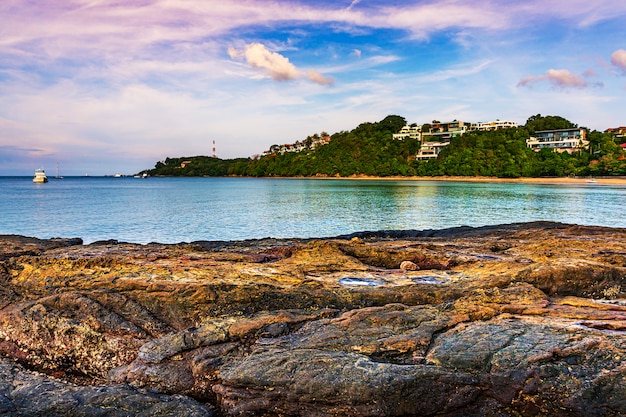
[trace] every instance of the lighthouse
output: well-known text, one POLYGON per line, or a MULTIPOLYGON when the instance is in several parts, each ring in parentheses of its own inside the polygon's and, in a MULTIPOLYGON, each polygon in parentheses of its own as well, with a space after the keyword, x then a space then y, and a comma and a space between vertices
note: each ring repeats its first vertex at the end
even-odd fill
POLYGON ((216 144, 214 139, 213 141, 212 156, 213 158, 217 158, 216 149, 216 144))

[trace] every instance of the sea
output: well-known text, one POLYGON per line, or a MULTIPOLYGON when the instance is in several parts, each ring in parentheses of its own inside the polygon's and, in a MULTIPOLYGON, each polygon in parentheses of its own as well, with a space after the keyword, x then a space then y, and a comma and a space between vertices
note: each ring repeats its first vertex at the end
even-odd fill
POLYGON ((479 226, 544 220, 573 224, 606 226, 626 228, 626 187, 594 184, 558 185, 489 182, 485 183, 443 181, 257 178, 67 177, 61 179, 51 178, 46 184, 34 184, 31 177, 0 177, 0 234, 15 234, 40 238, 79 237, 86 243, 107 240, 145 244, 150 242, 175 243, 203 240, 219 241, 269 238, 314 238, 331 237, 364 231, 441 229, 458 226, 479 226))

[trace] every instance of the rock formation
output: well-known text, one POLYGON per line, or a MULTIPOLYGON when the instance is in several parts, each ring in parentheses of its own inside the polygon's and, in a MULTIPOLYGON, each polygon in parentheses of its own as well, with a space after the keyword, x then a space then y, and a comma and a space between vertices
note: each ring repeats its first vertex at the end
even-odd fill
POLYGON ((626 230, 539 222, 477 228, 463 227, 438 231, 397 231, 367 232, 327 239, 258 240, 238 242, 197 242, 174 245, 139 245, 110 241, 83 245, 80 239, 41 240, 16 236, 0 236, 0 369, 0 411, 13 415, 99 415, 336 416, 626 416, 626 230))

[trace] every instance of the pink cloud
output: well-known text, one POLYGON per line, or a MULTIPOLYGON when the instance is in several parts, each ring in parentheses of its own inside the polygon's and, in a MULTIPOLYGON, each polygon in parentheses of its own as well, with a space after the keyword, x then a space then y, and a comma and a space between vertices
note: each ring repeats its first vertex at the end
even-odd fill
POLYGON ((626 74, 626 50, 622 49, 621 49, 612 53, 611 58, 611 62, 612 64, 620 69, 626 74))
POLYGON ((310 70, 307 74, 307 78, 312 81, 321 85, 332 85, 334 82, 333 78, 327 77, 318 72, 314 70, 310 70))
POLYGON ((333 82, 332 78, 327 77, 316 71, 311 70, 306 73, 300 70, 284 56, 278 53, 270 51, 261 43, 251 43, 245 47, 245 49, 240 51, 232 47, 228 48, 228 53, 231 59, 244 59, 251 67, 263 69, 267 74, 277 81, 287 81, 305 77, 312 81, 321 85, 331 85, 333 82))
POLYGON ((591 69, 587 69, 583 74, 584 77, 597 77, 598 75, 594 70, 590 68, 591 69))
POLYGON ((555 86, 561 88, 567 88, 571 87, 578 88, 583 88, 588 86, 588 83, 581 77, 571 73, 569 70, 563 69, 557 70, 553 69, 549 69, 545 75, 530 76, 526 77, 519 81, 518 86, 529 86, 544 81, 546 81, 555 86))
POLYGON ((299 77, 300 73, 296 67, 285 57, 275 52, 269 51, 263 44, 257 43, 253 43, 246 46, 243 51, 238 51, 233 48, 229 48, 228 53, 231 58, 243 57, 251 67, 264 69, 275 81, 285 81, 295 79, 299 77))
POLYGON ((588 84, 582 78, 576 75, 572 74, 567 70, 557 70, 551 69, 547 71, 547 77, 550 82, 561 87, 584 87, 588 84))

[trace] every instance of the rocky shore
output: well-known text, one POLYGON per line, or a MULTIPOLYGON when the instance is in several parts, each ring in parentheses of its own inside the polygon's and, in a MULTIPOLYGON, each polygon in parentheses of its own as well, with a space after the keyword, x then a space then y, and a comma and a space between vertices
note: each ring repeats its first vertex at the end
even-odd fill
POLYGON ((539 222, 475 228, 465 227, 444 230, 368 232, 320 240, 273 240, 140 245, 111 241, 83 245, 81 239, 40 239, 0 235, 0 416, 418 416, 626 416, 626 230, 539 222))

